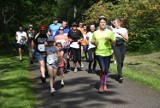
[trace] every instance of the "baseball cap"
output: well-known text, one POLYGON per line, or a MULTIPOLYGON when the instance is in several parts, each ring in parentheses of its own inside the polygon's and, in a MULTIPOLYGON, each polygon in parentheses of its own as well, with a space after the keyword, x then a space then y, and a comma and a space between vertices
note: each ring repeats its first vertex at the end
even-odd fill
POLYGON ((60 28, 59 26, 59 30, 63 30, 65 29, 61 26, 60 28))
POLYGON ((58 18, 56 17, 54 17, 53 20, 58 20, 58 18))
POLYGON ((39 30, 46 30, 46 26, 44 25, 40 25, 39 28, 39 30))
POLYGON ((74 22, 73 21, 72 26, 77 26, 77 24, 78 23, 74 22))

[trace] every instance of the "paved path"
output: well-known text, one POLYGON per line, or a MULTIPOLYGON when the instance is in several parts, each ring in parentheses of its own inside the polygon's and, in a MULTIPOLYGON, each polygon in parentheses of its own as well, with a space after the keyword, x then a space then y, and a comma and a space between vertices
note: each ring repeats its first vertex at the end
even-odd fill
MULTIPOLYGON (((128 79, 124 78, 124 82, 122 84, 118 83, 115 79, 115 75, 110 73, 110 77, 107 84, 109 88, 109 91, 102 94, 98 94, 99 76, 96 74, 92 74, 85 71, 80 71, 76 73, 72 71, 69 72, 65 74, 65 87, 63 88, 60 87, 60 77, 56 77, 56 86, 57 92, 55 96, 51 96, 49 92, 49 87, 48 80, 47 78, 47 83, 43 84, 41 82, 38 77, 39 77, 39 70, 36 62, 35 64, 31 65, 29 71, 31 78, 33 91, 36 95, 40 101, 35 107, 38 108, 160 108, 160 92, 158 91, 153 90, 148 87, 146 87, 128 79)), ((84 63, 86 68, 87 67, 88 63, 84 63)))

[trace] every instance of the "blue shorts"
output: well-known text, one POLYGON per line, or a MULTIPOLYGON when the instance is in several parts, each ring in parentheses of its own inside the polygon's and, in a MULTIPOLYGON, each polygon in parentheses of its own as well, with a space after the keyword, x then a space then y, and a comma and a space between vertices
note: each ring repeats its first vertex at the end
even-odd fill
POLYGON ((36 52, 35 55, 37 57, 38 61, 45 61, 45 57, 42 56, 42 53, 38 52, 36 52))

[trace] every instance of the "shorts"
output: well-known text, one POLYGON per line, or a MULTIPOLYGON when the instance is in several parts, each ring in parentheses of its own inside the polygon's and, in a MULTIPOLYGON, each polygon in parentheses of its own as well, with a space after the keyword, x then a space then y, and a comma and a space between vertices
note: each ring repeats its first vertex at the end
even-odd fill
POLYGON ((25 47, 25 45, 24 44, 16 43, 18 44, 18 48, 24 49, 25 47))
POLYGON ((56 69, 58 69, 58 64, 50 64, 46 63, 47 67, 51 66, 52 67, 56 69))
POLYGON ((42 53, 38 52, 36 52, 35 55, 36 56, 38 61, 45 61, 45 57, 42 56, 42 53))

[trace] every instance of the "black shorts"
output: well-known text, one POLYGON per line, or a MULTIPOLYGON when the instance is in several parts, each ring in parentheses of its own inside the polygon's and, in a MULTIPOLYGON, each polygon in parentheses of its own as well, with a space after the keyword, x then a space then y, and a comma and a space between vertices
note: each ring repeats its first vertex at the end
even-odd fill
POLYGON ((23 44, 18 43, 18 48, 24 49, 25 45, 23 44))

